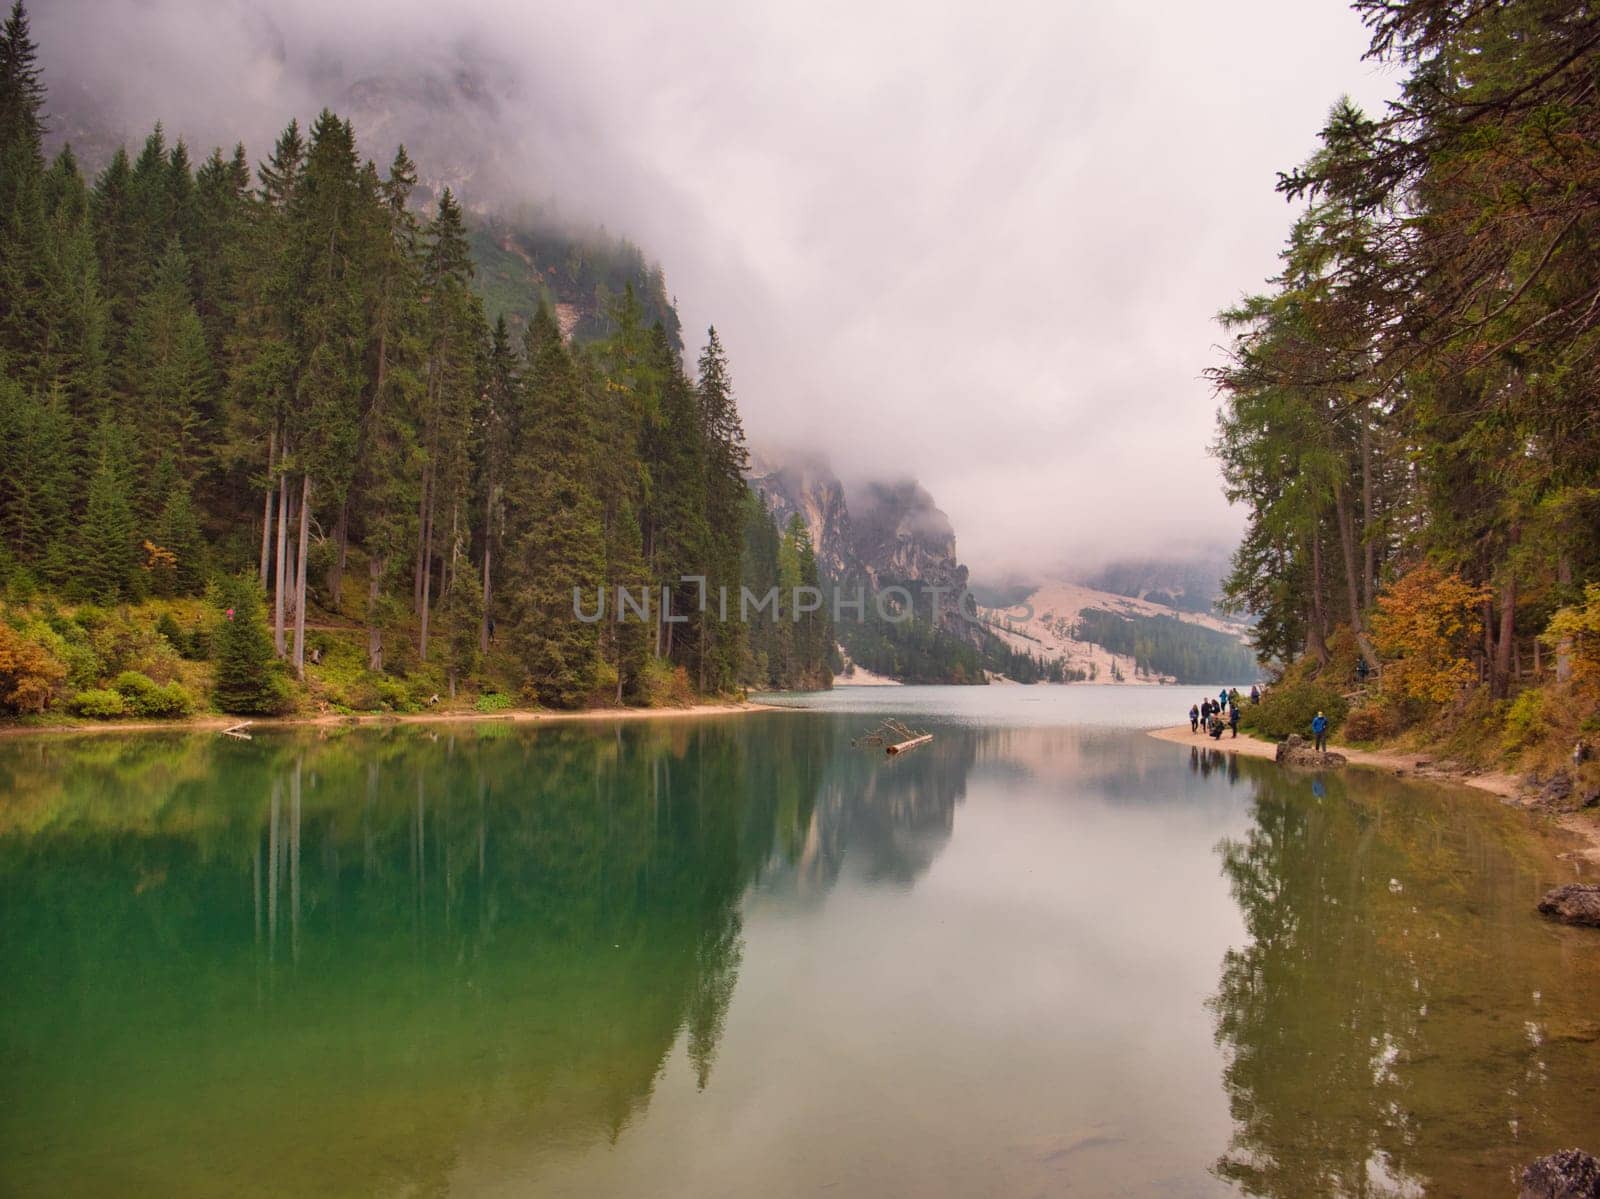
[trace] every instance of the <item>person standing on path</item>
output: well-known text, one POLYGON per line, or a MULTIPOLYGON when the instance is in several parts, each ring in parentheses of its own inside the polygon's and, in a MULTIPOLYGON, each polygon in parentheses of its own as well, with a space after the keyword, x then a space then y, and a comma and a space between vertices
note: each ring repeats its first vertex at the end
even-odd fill
POLYGON ((1326 752, 1326 734, 1328 726, 1328 720, 1320 709, 1311 723, 1311 729, 1313 733, 1315 742, 1315 748, 1317 752, 1326 752))
POLYGON ((1191 705, 1189 716, 1192 734, 1198 731, 1200 715, 1198 705, 1191 705))
POLYGON ((1237 739, 1240 716, 1239 708, 1237 704, 1232 704, 1229 708, 1229 722, 1232 732, 1232 738, 1237 739))

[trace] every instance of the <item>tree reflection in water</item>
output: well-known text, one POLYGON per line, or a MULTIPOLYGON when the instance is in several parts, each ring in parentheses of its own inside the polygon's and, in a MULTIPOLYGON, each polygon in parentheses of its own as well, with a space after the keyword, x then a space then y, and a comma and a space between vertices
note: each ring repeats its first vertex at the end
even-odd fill
POLYGON ((0 787, 16 800, 0 808, 0 960, 6 964, 4 1054, 8 1094, 30 1096, 0 1124, 0 1156, 19 1191, 48 1190, 70 1156, 76 1193, 123 1192, 130 1176, 201 1192, 271 1187, 297 1194, 443 1189, 463 1138, 506 1133, 556 1146, 618 1135, 648 1101, 664 1062, 680 1038, 700 1088, 708 1084, 739 967, 742 897, 762 877, 830 886, 849 846, 869 875, 900 883, 915 877, 948 838, 962 770, 955 746, 888 770, 845 749, 835 720, 734 720, 515 730, 499 725, 259 735, 253 742, 194 736, 21 741, 0 748, 0 787))
POLYGON ((1551 953, 1550 940, 1574 942, 1574 931, 1546 927, 1531 912, 1541 882, 1526 816, 1497 809, 1483 797, 1409 786, 1368 771, 1316 779, 1246 762, 1255 818, 1247 836, 1218 845, 1223 869, 1245 919, 1248 942, 1226 954, 1212 1008, 1236 1133, 1213 1172, 1248 1194, 1268 1196, 1511 1193, 1515 1171, 1534 1155, 1593 1138, 1597 1026, 1575 997, 1594 993, 1595 956, 1551 953))

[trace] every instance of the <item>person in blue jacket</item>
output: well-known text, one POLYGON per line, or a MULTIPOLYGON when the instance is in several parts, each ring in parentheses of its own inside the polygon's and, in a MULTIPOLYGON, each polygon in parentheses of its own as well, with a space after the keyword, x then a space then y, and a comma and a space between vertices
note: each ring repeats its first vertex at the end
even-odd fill
POLYGON ((1189 714, 1192 734, 1198 732, 1199 727, 1200 715, 1199 707, 1196 705, 1192 705, 1189 714))
POLYGON ((1315 741, 1315 747, 1318 752, 1326 752, 1326 734, 1328 726, 1328 720, 1320 710, 1311 723, 1311 728, 1315 741))
POLYGON ((1219 713, 1226 709, 1228 700, 1228 689, 1225 687, 1218 692, 1218 702, 1215 710, 1219 713))
POLYGON ((1237 739, 1240 717, 1240 711, 1237 703, 1229 705, 1228 714, 1228 719, 1232 732, 1233 739, 1237 739))

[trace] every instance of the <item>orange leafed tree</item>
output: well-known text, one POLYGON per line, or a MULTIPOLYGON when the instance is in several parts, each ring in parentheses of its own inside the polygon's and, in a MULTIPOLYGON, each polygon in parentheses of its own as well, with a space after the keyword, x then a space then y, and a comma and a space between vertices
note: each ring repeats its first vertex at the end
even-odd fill
POLYGON ((1384 690, 1397 699, 1445 703, 1476 680, 1476 670, 1467 653, 1479 624, 1478 612, 1490 592, 1429 564, 1423 564, 1392 583, 1377 598, 1377 610, 1372 619, 1372 638, 1384 662, 1384 690))
POLYGON ((16 714, 38 713, 43 712, 66 677, 66 668, 46 649, 24 638, 7 624, 0 622, 0 711, 16 714))
POLYGON ((1587 688, 1600 687, 1600 583, 1586 586, 1583 603, 1560 608, 1552 618, 1541 639, 1569 660, 1572 683, 1587 688))

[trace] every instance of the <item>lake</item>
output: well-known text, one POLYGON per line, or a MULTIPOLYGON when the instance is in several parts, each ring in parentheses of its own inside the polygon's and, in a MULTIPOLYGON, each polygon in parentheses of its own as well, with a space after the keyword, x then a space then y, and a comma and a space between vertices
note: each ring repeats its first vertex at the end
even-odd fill
POLYGON ((1305 1195, 1513 1194, 1520 1165, 1559 1146, 1600 1146, 1600 933, 1548 925, 1532 909, 1542 889, 1577 873, 1525 816, 1485 796, 1355 771, 1318 777, 1145 737, 1139 728, 1179 722, 1200 688, 854 688, 781 700, 808 711, 534 727, 496 723, 262 732, 246 743, 208 733, 0 739, 0 1193, 10 1196, 1305 1195), (885 714, 934 731, 934 742, 895 760, 849 743, 885 714))

